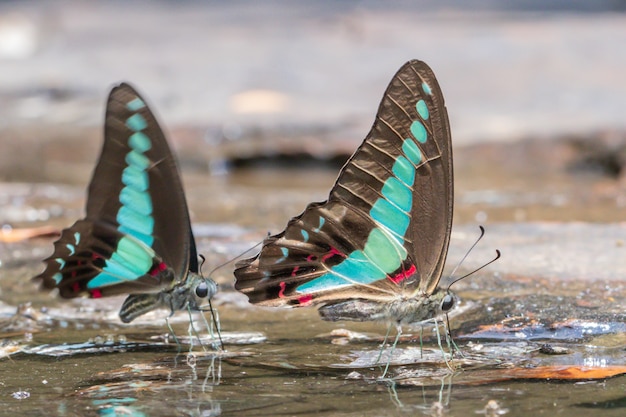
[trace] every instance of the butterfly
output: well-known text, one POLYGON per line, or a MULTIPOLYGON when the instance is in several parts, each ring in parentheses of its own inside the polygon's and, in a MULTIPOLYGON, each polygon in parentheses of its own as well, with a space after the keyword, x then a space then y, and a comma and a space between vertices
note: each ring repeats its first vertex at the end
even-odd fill
POLYGON ((97 298, 119 294, 130 294, 124 302, 119 313, 120 318, 125 324, 156 308, 169 308, 172 313, 182 309, 199 310, 203 300, 211 298, 217 291, 217 283, 200 275, 196 248, 182 185, 174 158, 159 124, 143 98, 129 84, 123 83, 112 89, 108 99, 105 121, 104 144, 89 186, 86 207, 86 217, 63 230, 59 239, 55 242, 53 254, 45 260, 46 269, 33 279, 42 282, 42 287, 48 289, 58 288, 61 298, 72 298, 83 296, 97 298))
POLYGON ((453 165, 449 122, 442 92, 432 70, 423 61, 411 60, 400 68, 391 81, 380 104, 374 124, 364 141, 343 167, 326 201, 312 203, 298 216, 291 219, 283 232, 266 238, 258 255, 238 262, 234 272, 236 279, 235 288, 248 296, 250 302, 257 305, 295 307, 311 305, 321 305, 318 311, 325 321, 384 321, 398 326, 433 319, 454 307, 455 296, 446 289, 438 288, 448 249, 452 224, 453 206, 453 165))

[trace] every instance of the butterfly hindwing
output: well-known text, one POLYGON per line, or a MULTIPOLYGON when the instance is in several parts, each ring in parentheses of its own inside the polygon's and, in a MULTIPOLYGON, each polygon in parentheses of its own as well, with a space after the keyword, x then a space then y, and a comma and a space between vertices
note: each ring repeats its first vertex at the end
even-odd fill
POLYGON ((309 205, 302 214, 289 222, 285 231, 266 240, 259 255, 239 263, 235 273, 237 279, 236 288, 247 294, 251 302, 268 305, 298 305, 350 298, 380 299, 401 291, 431 293, 438 284, 446 257, 451 227, 453 198, 451 146, 447 115, 441 91, 433 73, 427 65, 419 61, 410 61, 401 68, 392 80, 381 102, 373 127, 365 140, 342 169, 327 201, 309 205))
POLYGON ((105 124, 105 139, 101 154, 90 183, 87 200, 86 217, 62 232, 62 236, 55 244, 55 252, 46 261, 46 270, 38 276, 47 288, 58 287, 63 297, 75 297, 86 293, 94 297, 119 293, 138 293, 157 292, 171 285, 174 280, 185 278, 188 270, 197 271, 196 252, 183 190, 174 159, 161 129, 143 98, 129 84, 121 84, 112 90, 108 100, 105 124))
POLYGON ((46 260, 47 266, 41 277, 46 288, 58 287, 61 297, 70 298, 86 294, 94 298, 128 292, 145 291, 149 288, 161 288, 173 281, 172 270, 165 268, 162 259, 148 246, 139 240, 127 235, 122 234, 114 227, 103 222, 93 222, 85 220, 79 220, 70 228, 63 230, 61 237, 55 244, 55 252, 46 260))

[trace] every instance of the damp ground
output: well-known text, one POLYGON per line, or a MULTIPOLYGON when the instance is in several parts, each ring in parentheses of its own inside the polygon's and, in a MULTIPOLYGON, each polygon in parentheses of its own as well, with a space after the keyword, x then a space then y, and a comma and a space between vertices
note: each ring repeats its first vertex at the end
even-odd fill
MULTIPOLYGON (((116 315, 123 298, 62 302, 40 291, 30 278, 41 270, 41 261, 52 249, 51 231, 81 215, 84 193, 81 186, 46 184, 3 184, 4 217, 19 216, 5 234, 20 240, 2 243, 2 306, 4 410, 46 415, 54 403, 53 415, 170 415, 173 408, 180 415, 406 415, 464 415, 468 412, 515 415, 559 411, 582 416, 592 411, 622 415, 626 371, 624 289, 626 225, 620 223, 622 187, 619 179, 598 173, 568 169, 580 159, 577 153, 547 171, 520 170, 513 164, 493 164, 491 160, 505 158, 513 151, 523 159, 533 148, 529 144, 462 147, 455 150, 458 162, 468 158, 481 167, 477 174, 473 164, 457 163, 457 205, 448 266, 456 264, 479 234, 478 224, 485 225, 486 235, 455 276, 486 263, 500 248, 502 259, 456 285, 462 303, 451 317, 452 335, 461 352, 452 355, 444 340, 442 352, 433 325, 406 330, 393 353, 384 324, 323 323, 314 309, 277 310, 253 308, 232 286, 232 263, 211 273, 222 289, 213 302, 219 313, 226 352, 214 352, 205 325, 197 316, 194 325, 204 337, 204 346, 189 347, 189 317, 179 312, 172 321, 183 346, 178 347, 168 334, 163 313, 149 315, 130 325, 122 325, 116 315), (581 183, 600 192, 581 193, 581 183), (615 221, 599 223, 595 212, 615 221), (39 237, 21 240, 22 231, 39 237), (385 363, 391 367, 382 379, 385 363), (585 195, 586 206, 577 202, 585 195), (526 181, 514 181, 521 174, 526 181)), ((193 168, 183 171, 200 252, 208 258, 205 273, 258 243, 268 231, 277 232, 310 201, 322 199, 335 178, 336 168, 308 161, 317 168, 300 169, 262 160, 217 177, 193 168)), ((556 141, 562 154, 571 146, 568 140, 556 141)))

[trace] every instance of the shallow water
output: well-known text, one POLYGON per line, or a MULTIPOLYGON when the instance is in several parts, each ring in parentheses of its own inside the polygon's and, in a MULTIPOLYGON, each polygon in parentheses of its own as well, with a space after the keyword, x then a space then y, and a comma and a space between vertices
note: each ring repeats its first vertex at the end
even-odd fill
MULTIPOLYGON (((59 415, 164 415, 332 415, 336 416, 423 415, 438 416, 559 414, 571 416, 624 415, 626 385, 625 288, 619 274, 593 274, 593 266, 599 259, 586 259, 587 246, 570 248, 569 259, 549 256, 549 247, 560 247, 577 237, 606 254, 604 264, 623 269, 623 225, 576 223, 504 223, 487 221, 487 235, 461 269, 469 270, 493 257, 495 247, 504 250, 503 259, 454 286, 463 301, 451 316, 452 334, 463 355, 438 346, 433 326, 418 329, 406 329, 394 352, 389 341, 381 348, 386 328, 380 324, 328 323, 321 321, 314 309, 280 310, 251 308, 244 297, 233 291, 230 265, 210 273, 222 286, 213 303, 219 312, 226 352, 210 349, 211 339, 205 339, 206 352, 196 342, 190 355, 188 346, 189 320, 184 311, 173 318, 175 332, 184 344, 179 348, 168 335, 163 313, 147 315, 131 325, 121 325, 116 315, 123 298, 62 302, 40 291, 29 279, 42 269, 41 259, 52 250, 51 237, 0 244, 2 266, 0 324, 3 333, 0 414, 59 415), (32 301, 32 306, 15 313, 17 305, 32 301), (385 363, 391 362, 389 372, 382 378, 385 363)), ((275 232, 310 201, 323 198, 336 173, 331 170, 289 171, 287 176, 278 169, 209 178, 202 175, 185 173, 199 251, 208 257, 205 273, 254 245, 269 230, 275 232)), ((82 200, 81 187, 10 184, 3 186, 8 204, 4 206, 15 227, 50 225, 65 226, 81 214, 82 200)), ((474 199, 479 191, 460 191, 456 210, 461 219, 454 228, 449 264, 457 262, 478 234, 475 213, 511 215, 524 204, 507 202, 507 191, 490 184, 490 198, 474 199)), ((541 200, 535 207, 535 218, 549 218, 555 207, 541 200)), ((576 218, 579 206, 560 206, 561 215, 576 218)), ((196 320, 194 327, 206 335, 204 322, 196 320)), ((461 166, 462 183, 473 183, 461 166)), ((567 191, 568 201, 575 201, 575 193, 567 191)), ((565 189, 576 189, 562 177, 565 189)), ((596 185, 608 180, 587 178, 596 185)), ((521 189, 513 194, 524 197, 521 189)))

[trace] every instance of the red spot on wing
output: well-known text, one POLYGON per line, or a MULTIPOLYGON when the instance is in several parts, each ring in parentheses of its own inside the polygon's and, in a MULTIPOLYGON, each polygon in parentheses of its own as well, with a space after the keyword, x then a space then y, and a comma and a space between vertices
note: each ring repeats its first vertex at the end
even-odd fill
POLYGON ((331 246, 331 250, 324 255, 322 257, 322 261, 325 261, 330 258, 334 256, 338 256, 345 257, 345 255, 343 254, 335 248, 331 246))
POLYGON ((80 285, 78 281, 77 281, 72 284, 72 290, 76 293, 80 292, 80 285))
POLYGON ((398 284, 404 280, 415 274, 416 270, 416 269, 415 265, 411 265, 409 269, 399 273, 394 276, 388 276, 387 278, 396 284, 398 284))
POLYGON ((156 276, 161 272, 167 269, 167 264, 166 264, 163 262, 159 263, 159 264, 154 266, 149 272, 150 275, 152 276, 156 276))
POLYGON ((101 298, 102 296, 102 292, 98 289, 91 291, 91 298, 101 298))
POLYGON ((305 305, 311 302, 314 296, 309 294, 301 297, 297 299, 297 303, 301 305, 305 305))
POLYGON ((278 297, 280 298, 284 298, 284 293, 286 286, 285 282, 280 282, 279 285, 280 289, 278 293, 278 297))
POLYGON ((297 266, 292 270, 291 275, 291 277, 295 277, 297 273, 298 269, 299 271, 299 266, 297 266))

